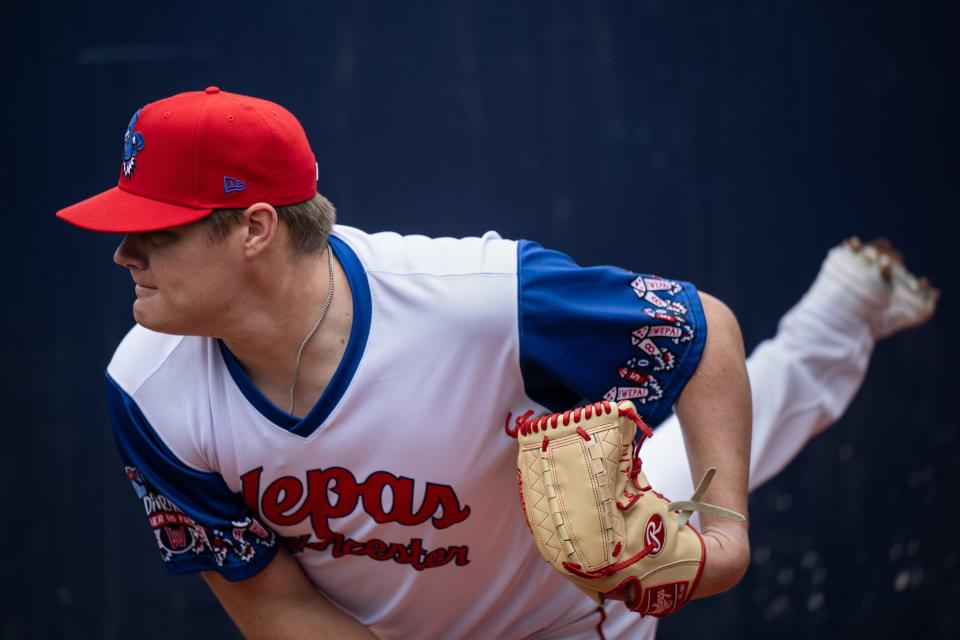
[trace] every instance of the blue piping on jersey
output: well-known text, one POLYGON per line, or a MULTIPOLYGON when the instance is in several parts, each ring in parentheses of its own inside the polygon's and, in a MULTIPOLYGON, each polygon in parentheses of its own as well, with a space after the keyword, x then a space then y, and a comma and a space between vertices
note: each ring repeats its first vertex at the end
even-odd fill
POLYGON ((218 340, 220 350, 231 376, 247 400, 266 418, 275 424, 299 436, 308 437, 325 421, 345 393, 356 371, 365 349, 370 327, 372 305, 368 280, 363 266, 351 248, 340 238, 330 234, 330 245, 345 271, 353 299, 353 316, 349 340, 343 356, 333 376, 317 403, 302 420, 279 408, 263 395, 250 380, 240 364, 222 341, 218 340))

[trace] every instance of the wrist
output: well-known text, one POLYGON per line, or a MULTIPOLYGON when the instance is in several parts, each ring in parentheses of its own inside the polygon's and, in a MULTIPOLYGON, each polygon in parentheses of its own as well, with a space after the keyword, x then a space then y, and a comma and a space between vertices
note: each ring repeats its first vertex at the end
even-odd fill
POLYGON ((731 528, 725 523, 715 527, 704 527, 702 531, 705 553, 705 563, 702 578, 693 597, 696 599, 721 593, 735 587, 745 574, 750 562, 750 551, 748 535, 744 523, 732 523, 738 525, 731 528))

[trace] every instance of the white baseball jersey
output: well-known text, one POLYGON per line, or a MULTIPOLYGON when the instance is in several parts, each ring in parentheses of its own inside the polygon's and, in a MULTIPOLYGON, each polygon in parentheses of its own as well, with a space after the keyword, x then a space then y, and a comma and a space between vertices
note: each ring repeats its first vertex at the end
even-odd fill
MULTIPOLYGON (((353 325, 345 354, 325 392, 302 420, 275 406, 256 389, 225 345, 214 338, 163 335, 136 326, 122 342, 108 368, 109 406, 122 458, 170 573, 216 570, 231 581, 251 577, 267 565, 283 543, 329 599, 384 638, 443 638, 596 637, 603 613, 539 557, 521 512, 516 483, 516 448, 508 415, 568 409, 585 399, 632 399, 650 425, 665 418, 703 353, 706 327, 698 296, 690 284, 609 267, 581 268, 566 256, 527 241, 507 241, 490 232, 482 238, 457 239, 375 234, 337 225, 330 243, 347 276, 354 303, 353 325)), ((615 602, 603 629, 609 638, 654 627, 615 602)))

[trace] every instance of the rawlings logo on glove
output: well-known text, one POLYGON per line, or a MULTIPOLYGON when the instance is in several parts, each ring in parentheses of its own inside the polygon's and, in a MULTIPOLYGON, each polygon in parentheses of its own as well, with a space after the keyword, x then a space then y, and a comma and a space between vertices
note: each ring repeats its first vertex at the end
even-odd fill
POLYGON ((604 597, 624 600, 629 608, 643 615, 663 616, 679 610, 695 592, 705 561, 705 548, 699 533, 686 521, 694 510, 739 520, 744 517, 732 511, 699 502, 714 473, 711 468, 690 500, 672 503, 648 485, 637 452, 644 439, 653 435, 629 400, 614 404, 605 400, 561 413, 531 418, 531 411, 517 419, 515 434, 519 442, 518 483, 523 511, 539 552, 553 567, 600 604, 604 597), (643 433, 635 445, 637 429, 643 433))

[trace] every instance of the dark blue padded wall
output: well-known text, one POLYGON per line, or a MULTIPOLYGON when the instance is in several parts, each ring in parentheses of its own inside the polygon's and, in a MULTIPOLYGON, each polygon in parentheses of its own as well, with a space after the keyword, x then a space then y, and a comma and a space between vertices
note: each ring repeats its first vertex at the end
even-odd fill
POLYGON ((753 565, 741 586, 662 623, 660 637, 832 638, 857 633, 893 639, 908 631, 937 639, 960 634, 956 493, 958 454, 956 253, 952 221, 958 209, 955 13, 946 2, 766 3, 577 2, 285 3, 64 4, 41 0, 19 6, 4 19, 5 98, 0 105, 4 119, 7 248, 0 254, 8 293, 0 324, 8 338, 0 373, 6 409, 0 546, 7 551, 0 579, 0 638, 232 637, 233 628, 199 578, 165 576, 142 514, 118 462, 104 410, 103 368, 130 323, 130 277, 110 263, 117 238, 80 232, 52 219, 54 210, 114 184, 124 128, 133 110, 156 98, 209 85, 278 100, 301 118, 319 158, 321 190, 337 204, 341 222, 369 229, 465 236, 493 229, 568 252, 582 263, 611 263, 689 280, 725 300, 739 315, 749 349, 775 331, 776 321, 810 284, 827 249, 848 235, 888 236, 945 291, 941 310, 930 326, 879 345, 867 381, 846 416, 752 499, 753 565))

